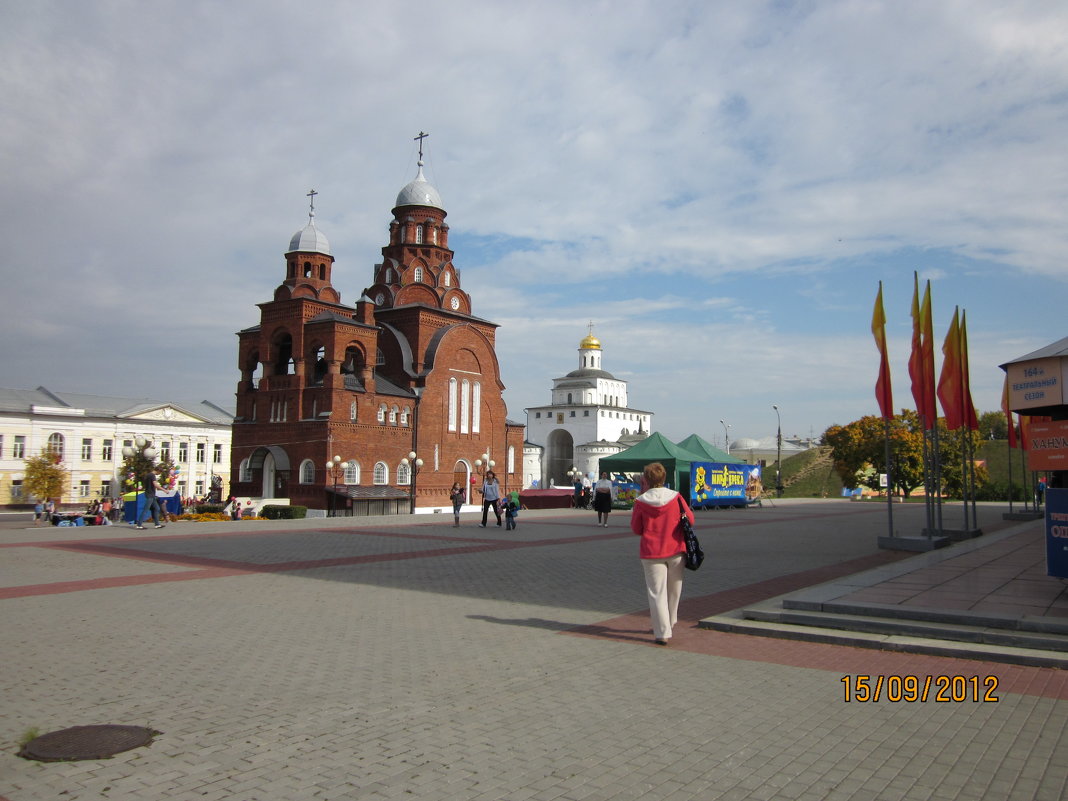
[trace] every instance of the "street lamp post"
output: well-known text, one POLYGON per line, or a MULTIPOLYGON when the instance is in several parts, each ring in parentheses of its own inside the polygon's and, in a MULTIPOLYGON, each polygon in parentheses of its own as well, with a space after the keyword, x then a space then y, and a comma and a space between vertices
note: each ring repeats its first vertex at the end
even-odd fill
POLYGON ((725 423, 725 421, 721 419, 720 422, 724 427, 725 435, 725 450, 728 455, 730 454, 729 428, 731 427, 730 425, 725 423))
POLYGON ((777 418, 777 451, 776 474, 776 489, 777 497, 782 497, 783 489, 781 478, 781 458, 782 446, 781 417, 779 407, 773 404, 772 408, 775 410, 777 418))
POLYGON ((407 456, 401 460, 401 463, 410 467, 410 514, 414 514, 415 510, 415 500, 417 485, 417 475, 424 463, 422 459, 417 457, 416 452, 412 451, 407 456))
POLYGON ((326 466, 326 471, 328 475, 332 475, 333 481, 333 492, 331 496, 330 511, 329 517, 336 516, 336 498, 339 476, 344 474, 349 466, 347 462, 342 462, 340 456, 335 455, 332 460, 327 461, 326 466))

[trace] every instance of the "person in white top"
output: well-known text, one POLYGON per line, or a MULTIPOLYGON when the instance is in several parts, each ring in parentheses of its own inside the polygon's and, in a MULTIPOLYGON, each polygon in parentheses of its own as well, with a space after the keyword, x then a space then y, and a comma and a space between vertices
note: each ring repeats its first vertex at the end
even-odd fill
POLYGON ((608 516, 612 507, 614 488, 607 472, 602 472, 600 478, 594 486, 594 507, 597 512, 597 516, 598 526, 607 527, 608 516))

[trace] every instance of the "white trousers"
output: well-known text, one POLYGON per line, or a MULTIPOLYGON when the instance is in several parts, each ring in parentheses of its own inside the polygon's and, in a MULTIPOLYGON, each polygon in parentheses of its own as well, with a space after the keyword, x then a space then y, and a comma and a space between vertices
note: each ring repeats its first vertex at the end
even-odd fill
POLYGON ((667 640, 672 637, 672 630, 677 621, 677 615, 683 580, 683 554, 664 559, 642 559, 651 617, 655 639, 667 640))

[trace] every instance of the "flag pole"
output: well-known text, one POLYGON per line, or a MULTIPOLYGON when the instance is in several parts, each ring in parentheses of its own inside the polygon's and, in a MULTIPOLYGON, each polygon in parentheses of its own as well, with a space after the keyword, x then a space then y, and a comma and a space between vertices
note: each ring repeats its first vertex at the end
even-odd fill
POLYGON ((884 418, 885 443, 885 453, 887 473, 887 502, 888 524, 888 536, 894 537, 893 514, 893 475, 892 454, 890 442, 890 421, 884 418))

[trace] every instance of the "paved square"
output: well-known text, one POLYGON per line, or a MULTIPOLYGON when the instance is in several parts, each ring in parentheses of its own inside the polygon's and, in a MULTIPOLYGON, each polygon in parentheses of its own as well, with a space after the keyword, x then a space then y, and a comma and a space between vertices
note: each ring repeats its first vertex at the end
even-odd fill
MULTIPOLYGON (((837 501, 780 502, 762 509, 700 514, 698 530, 709 558, 700 572, 686 575, 683 623, 670 649, 651 646, 637 546, 624 514, 613 514, 608 529, 594 527, 592 512, 526 512, 515 533, 429 517, 169 526, 160 535, 114 528, 70 534, 38 529, 0 531, 0 637, 5 669, 0 677, 0 796, 9 799, 558 799, 1061 799, 1068 779, 1068 704, 1061 672, 699 631, 695 621, 713 607, 777 593, 900 558, 875 546, 887 523, 882 507, 837 501), (23 733, 99 723, 143 724, 164 732, 153 745, 108 760, 42 764, 13 756, 23 733), (966 675, 999 677, 998 702, 845 702, 843 675, 966 675)), ((1001 508, 980 509, 983 526, 998 525, 1001 508)), ((923 510, 894 509, 904 530, 923 510)))

